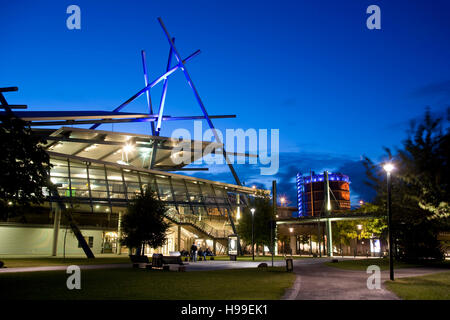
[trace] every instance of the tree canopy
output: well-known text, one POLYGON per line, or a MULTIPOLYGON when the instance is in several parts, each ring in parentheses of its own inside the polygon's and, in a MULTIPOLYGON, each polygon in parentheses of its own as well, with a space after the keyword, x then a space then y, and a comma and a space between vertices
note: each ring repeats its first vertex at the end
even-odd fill
POLYGON ((273 234, 273 238, 275 238, 275 223, 271 224, 271 221, 275 219, 273 211, 272 201, 270 197, 266 195, 260 195, 250 200, 249 206, 243 209, 242 215, 239 221, 238 232, 241 239, 247 243, 251 243, 252 237, 252 216, 250 208, 255 208, 254 219, 254 237, 256 245, 267 245, 271 250, 271 227, 273 234))
POLYGON ((122 225, 123 238, 121 239, 121 243, 131 248, 136 248, 138 253, 140 252, 145 253, 139 249, 141 249, 143 245, 147 245, 155 249, 163 245, 166 240, 166 233, 169 227, 168 223, 164 221, 164 215, 167 210, 165 203, 159 199, 154 191, 148 187, 142 194, 137 194, 132 200, 123 218, 122 225))
MULTIPOLYGON (((436 258, 442 258, 442 254, 437 237, 439 231, 449 230, 449 216, 450 183, 449 160, 450 156, 448 123, 443 118, 433 117, 428 108, 421 122, 412 122, 407 138, 403 143, 402 148, 398 148, 394 154, 390 149, 385 148, 387 161, 391 161, 396 168, 392 173, 392 230, 397 247, 396 253, 398 257, 407 259, 436 258)), ((375 163, 366 157, 364 163, 366 167, 369 183, 377 192, 371 210, 385 212, 387 199, 386 176, 380 165, 375 163)), ((447 118, 449 113, 447 108, 447 118)))
POLYGON ((26 122, 11 115, 11 114, 0 116, 0 141, 2 141, 2 156, 0 159, 0 194, 1 204, 5 207, 20 205, 27 205, 31 203, 41 203, 45 198, 43 191, 43 187, 47 186, 49 182, 49 177, 50 163, 49 156, 41 145, 46 142, 46 140, 34 134, 26 122))

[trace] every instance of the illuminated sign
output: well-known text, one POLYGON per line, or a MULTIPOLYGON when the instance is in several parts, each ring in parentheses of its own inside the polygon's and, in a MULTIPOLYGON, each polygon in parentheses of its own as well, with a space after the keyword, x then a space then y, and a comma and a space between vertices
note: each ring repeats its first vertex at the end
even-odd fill
POLYGON ((228 255, 233 256, 237 256, 238 254, 238 247, 239 239, 237 235, 230 235, 228 238, 228 255))

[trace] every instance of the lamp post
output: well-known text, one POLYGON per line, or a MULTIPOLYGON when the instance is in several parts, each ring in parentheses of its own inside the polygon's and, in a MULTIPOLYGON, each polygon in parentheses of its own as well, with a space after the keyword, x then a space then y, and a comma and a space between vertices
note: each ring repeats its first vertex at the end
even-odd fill
POLYGON ((394 282, 394 276, 393 253, 393 238, 391 225, 392 221, 391 200, 391 171, 395 169, 394 168, 393 164, 389 163, 386 163, 383 167, 387 174, 387 206, 388 228, 388 232, 389 254, 389 260, 390 276, 390 280, 394 282))
POLYGON ((363 225, 359 224, 357 226, 357 238, 356 249, 355 258, 358 252, 358 246, 361 239, 361 235, 360 237, 362 230, 362 226, 363 225))
POLYGON ((252 214, 252 259, 254 262, 254 216, 255 208, 251 208, 250 210, 252 214))

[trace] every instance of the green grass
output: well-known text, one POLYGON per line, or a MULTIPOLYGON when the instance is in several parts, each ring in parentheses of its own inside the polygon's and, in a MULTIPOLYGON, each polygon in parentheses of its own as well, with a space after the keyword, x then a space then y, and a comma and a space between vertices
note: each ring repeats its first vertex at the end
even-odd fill
MULTIPOLYGON (((325 264, 328 266, 349 270, 359 270, 363 271, 367 270, 367 267, 371 265, 375 265, 379 266, 381 270, 389 270, 389 259, 383 258, 378 258, 376 259, 360 259, 339 261, 338 263, 326 262, 325 264)), ((450 268, 450 261, 436 262, 437 263, 417 264, 400 262, 394 261, 394 269, 399 268, 424 267, 422 266, 433 267, 446 268, 450 268)))
POLYGON ((295 274, 286 272, 284 268, 252 269, 244 269, 186 272, 167 272, 155 270, 136 269, 130 268, 123 269, 81 270, 81 290, 67 290, 66 285, 67 275, 65 271, 10 273, 0 274, 0 300, 11 299, 89 299, 115 299, 180 300, 203 299, 218 300, 241 299, 257 299, 268 300, 279 299, 284 293, 285 289, 291 287, 295 278, 295 274))
MULTIPOLYGON (((349 260, 339 261, 338 263, 326 262, 325 265, 341 269, 352 270, 360 270, 364 271, 368 269, 366 268, 371 265, 375 265, 379 266, 381 270, 389 270, 389 260, 381 258, 379 259, 365 259, 349 260)), ((400 268, 417 267, 418 265, 409 264, 398 262, 394 262, 394 268, 400 268)))
POLYGON ((4 258, 0 257, 0 261, 2 261, 5 263, 5 267, 11 268, 18 267, 26 267, 49 266, 78 265, 97 264, 104 264, 127 263, 131 263, 129 257, 126 255, 122 256, 116 257, 101 257, 93 259, 81 258, 65 258, 67 259, 52 257, 44 257, 16 258, 4 258))
POLYGON ((450 272, 446 272, 440 273, 416 277, 401 278, 394 281, 386 281, 385 284, 388 289, 392 291, 398 296, 403 299, 410 300, 450 300, 450 272))

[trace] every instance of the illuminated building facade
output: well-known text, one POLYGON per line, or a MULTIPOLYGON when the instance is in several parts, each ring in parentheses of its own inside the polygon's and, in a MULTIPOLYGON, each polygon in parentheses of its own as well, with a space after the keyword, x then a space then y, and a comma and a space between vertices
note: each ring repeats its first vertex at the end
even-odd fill
MULTIPOLYGON (((326 190, 325 175, 323 174, 317 174, 313 173, 308 175, 297 174, 297 185, 298 207, 299 217, 304 216, 319 216, 323 210, 324 202, 326 198, 325 188, 326 190)), ((349 187, 350 181, 349 177, 340 173, 328 173, 328 177, 331 211, 336 213, 350 210, 350 191, 349 187)))
MULTIPOLYGON (((155 191, 159 199, 167 204, 168 210, 165 217, 171 224, 166 244, 157 251, 168 255, 170 251, 187 250, 194 241, 202 246, 224 252, 228 235, 235 233, 235 229, 240 211, 245 204, 242 200, 264 190, 196 178, 191 176, 174 173, 170 171, 183 169, 172 161, 171 152, 177 142, 169 138, 86 129, 62 127, 56 130, 40 130, 39 134, 46 134, 50 138, 45 146, 53 166, 50 172, 52 182, 57 188, 59 197, 73 216, 95 254, 128 252, 128 248, 121 248, 118 241, 120 220, 133 197, 148 187, 155 191), (154 169, 147 169, 154 139, 160 141, 156 152, 154 169)), ((83 254, 71 232, 67 235, 64 218, 58 222, 55 210, 57 198, 47 193, 49 201, 24 216, 27 223, 11 220, 6 224, 0 225, 3 235, 0 240, 0 254, 50 254, 55 224, 61 223, 57 238, 57 255, 61 254, 64 248, 61 244, 61 239, 66 238, 66 254, 83 254), (11 242, 18 242, 11 228, 17 228, 17 234, 34 234, 37 238, 29 237, 31 242, 22 242, 22 246, 11 242)), ((155 251, 147 249, 149 254, 155 251)))
POLYGON ((9 105, 1 93, 17 91, 17 87, 0 88, 1 107, 5 109, 5 115, 12 115, 25 121, 47 142, 44 146, 54 166, 50 172, 52 182, 57 188, 56 193, 47 193, 47 201, 44 206, 34 207, 19 221, 10 220, 0 224, 0 254, 46 254, 59 255, 63 252, 70 254, 85 254, 89 257, 92 253, 123 252, 119 245, 121 218, 135 194, 150 186, 168 207, 165 217, 172 225, 167 235, 167 241, 164 247, 155 250, 164 254, 189 248, 194 241, 201 247, 210 247, 212 251, 224 251, 228 235, 236 233, 236 225, 242 207, 247 205, 249 196, 269 192, 243 186, 229 158, 243 155, 226 151, 221 139, 214 127, 212 119, 234 118, 236 115, 212 115, 208 113, 185 64, 200 54, 199 50, 184 58, 180 54, 162 19, 157 18, 170 47, 166 71, 153 80, 149 79, 145 53, 141 51, 145 86, 111 111, 60 111, 11 111, 15 108, 26 109, 24 105, 9 105), (169 78, 176 72, 183 73, 199 107, 202 115, 174 116, 165 115, 165 102, 169 78), (205 120, 214 135, 216 148, 205 148, 210 142, 178 140, 160 136, 162 124, 166 121, 176 121, 181 120, 205 120), (190 164, 213 152, 222 154, 237 184, 228 184, 175 173, 191 170, 208 170, 209 168, 188 168, 190 164), (102 124, 137 123, 148 123, 150 135, 104 131, 98 129, 102 124), (132 102, 144 94, 148 100, 145 113, 127 112, 121 111, 132 102), (162 83, 162 91, 158 111, 151 101, 151 89, 162 83), (181 164, 176 157, 182 157, 185 149, 191 153, 181 164), (89 129, 81 129, 76 125, 91 125, 89 129), (72 219, 79 228, 61 218, 72 219))

